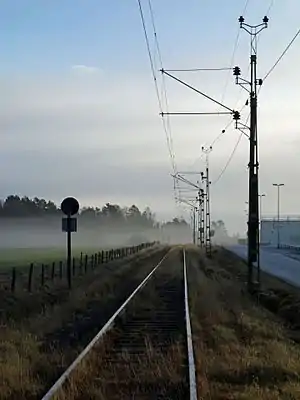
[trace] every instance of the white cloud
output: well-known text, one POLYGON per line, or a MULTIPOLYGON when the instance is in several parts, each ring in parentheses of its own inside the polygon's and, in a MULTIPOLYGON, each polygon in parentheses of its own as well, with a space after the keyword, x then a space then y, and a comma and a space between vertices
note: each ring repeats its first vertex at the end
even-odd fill
POLYGON ((90 74, 91 73, 95 73, 100 71, 99 68, 93 66, 89 66, 81 64, 77 64, 79 65, 73 65, 71 68, 72 70, 77 72, 90 74))

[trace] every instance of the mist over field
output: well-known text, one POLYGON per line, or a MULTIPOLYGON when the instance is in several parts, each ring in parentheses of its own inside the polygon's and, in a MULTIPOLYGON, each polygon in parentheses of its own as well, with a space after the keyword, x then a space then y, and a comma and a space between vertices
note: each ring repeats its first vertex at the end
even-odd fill
MULTIPOLYGON (((164 222, 159 222, 149 207, 141 211, 137 206, 123 207, 117 204, 106 203, 102 208, 96 207, 83 207, 76 216, 77 222, 77 232, 72 233, 72 247, 78 251, 86 252, 104 249, 131 246, 143 243, 156 241, 168 244, 184 244, 193 242, 193 227, 182 218, 174 218, 170 221, 164 222)), ((53 201, 36 198, 31 199, 25 196, 10 195, 4 200, 0 202, 0 246, 4 261, 7 249, 10 258, 15 255, 22 258, 22 254, 17 249, 48 250, 59 249, 64 250, 66 246, 67 235, 62 230, 62 220, 65 216, 60 209, 53 201)), ((229 237, 224 221, 218 220, 211 223, 213 233, 212 244, 225 245, 236 243, 238 239, 229 237)), ((198 227, 195 226, 196 240, 199 244, 198 227)))
MULTIPOLYGON (((148 241, 159 241, 163 243, 186 243, 191 242, 192 233, 190 227, 166 228, 161 229, 153 228, 146 228, 128 225, 124 228, 114 224, 102 226, 91 221, 85 221, 78 219, 77 224, 77 232, 72 233, 72 243, 74 248, 100 248, 124 246, 128 246, 148 241)), ((57 217, 53 218, 12 218, 5 220, 1 220, 0 233, 0 249, 37 248, 64 248, 66 245, 66 233, 62 231, 62 225, 61 218, 57 217)))

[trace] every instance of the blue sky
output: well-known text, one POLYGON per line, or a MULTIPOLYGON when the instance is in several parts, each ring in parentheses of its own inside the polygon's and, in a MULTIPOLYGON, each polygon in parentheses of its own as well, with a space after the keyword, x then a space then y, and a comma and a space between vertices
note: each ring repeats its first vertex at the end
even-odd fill
MULTIPOLYGON (((1 130, 0 167, 5 168, 10 163, 16 166, 9 176, 2 177, 0 196, 5 196, 11 192, 49 197, 57 201, 71 192, 79 197, 83 204, 112 201, 152 206, 163 218, 183 211, 174 206, 170 166, 164 134, 161 125, 138 8, 137 0, 0 0, 0 82, 2 90, 0 101, 0 126, 1 130), (90 184, 85 178, 89 176, 96 183, 90 184), (119 187, 111 183, 119 181, 119 187)), ((165 68, 220 67, 229 66, 234 43, 238 30, 238 18, 245 4, 245 0, 212 0, 205 2, 198 0, 152 0, 158 36, 165 68)), ((292 184, 285 189, 286 195, 282 200, 285 213, 297 213, 300 194, 292 183, 296 178, 295 172, 299 166, 295 143, 299 143, 299 130, 297 105, 300 100, 295 82, 299 80, 299 42, 296 42, 268 80, 260 96, 261 165, 261 181, 266 189, 275 173, 292 184), (290 166, 279 168, 278 159, 283 151, 289 154, 290 166), (285 110, 285 118, 280 117, 281 109, 285 110)), ((215 197, 213 208, 216 217, 233 220, 231 230, 242 230, 244 225, 244 201, 247 197, 247 140, 243 140, 227 172, 214 189, 215 197), (234 195, 237 203, 230 200, 234 195)), ((270 13, 270 27, 263 32, 259 42, 258 76, 263 76, 279 55, 298 28, 297 16, 300 10, 299 0, 274 1, 270 13)), ((172 118, 174 148, 179 168, 204 167, 199 160, 201 145, 207 143, 221 131, 228 120, 213 116, 211 119, 187 118, 172 118)), ((248 96, 236 87, 231 72, 196 75, 182 74, 183 78, 220 100, 224 93, 225 104, 242 106, 248 96), (228 79, 226 93, 224 87, 228 79)), ((170 107, 175 110, 207 110, 214 106, 181 86, 167 80, 170 107)), ((237 132, 232 129, 215 147, 212 156, 212 174, 216 178, 227 160, 237 139, 237 132)), ((272 0, 249 0, 245 18, 250 23, 260 23, 272 0)), ((249 60, 249 36, 241 31, 234 62, 246 72, 249 60)), ((142 0, 150 39, 153 46, 153 34, 147 6, 149 0, 142 0)), ((269 213, 273 212, 274 200, 272 194, 264 201, 269 213)))
MULTIPOLYGON (((0 21, 2 33, 0 40, 2 52, 2 68, 18 71, 36 71, 40 70, 52 72, 67 68, 73 63, 84 63, 98 66, 104 69, 118 69, 121 61, 123 68, 138 68, 145 61, 144 40, 141 34, 137 0, 53 0, 49 1, 33 0, 2 0, 0 21)), ((243 1, 234 0, 222 7, 222 1, 213 0, 205 5, 198 0, 183 1, 179 0, 152 1, 157 21, 157 26, 162 38, 162 48, 169 62, 177 60, 179 51, 182 56, 198 51, 200 58, 203 51, 213 52, 217 50, 221 57, 226 54, 236 33, 237 24, 236 20, 242 8, 243 1), (225 33, 228 40, 220 46, 220 39, 225 33)), ((266 6, 260 6, 259 10, 266 9, 266 6)), ((258 14, 253 10, 252 15, 258 14)), ((147 6, 147 1, 142 2, 147 6)))

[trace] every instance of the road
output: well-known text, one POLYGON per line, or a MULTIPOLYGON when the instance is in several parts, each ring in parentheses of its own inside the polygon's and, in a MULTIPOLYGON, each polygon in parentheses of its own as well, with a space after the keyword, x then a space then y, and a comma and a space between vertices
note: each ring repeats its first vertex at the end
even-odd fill
MULTIPOLYGON (((294 257, 294 255, 285 251, 278 250, 274 248, 260 248, 260 264, 262 270, 280 278, 293 285, 300 287, 300 260, 294 257)), ((227 249, 233 252, 239 256, 245 259, 247 258, 247 246, 237 245, 227 246, 227 249)))

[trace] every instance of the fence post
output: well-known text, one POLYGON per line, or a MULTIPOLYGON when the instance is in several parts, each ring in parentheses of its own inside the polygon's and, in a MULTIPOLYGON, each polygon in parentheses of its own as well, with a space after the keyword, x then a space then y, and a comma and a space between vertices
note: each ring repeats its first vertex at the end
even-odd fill
POLYGON ((60 279, 63 279, 63 263, 61 260, 59 263, 59 269, 60 279))
POLYGON ((16 269, 17 268, 13 267, 12 272, 11 288, 11 291, 14 292, 15 292, 16 284, 16 269))
POLYGON ((82 251, 80 257, 80 262, 79 267, 80 275, 82 275, 83 271, 83 256, 82 251))
POLYGON ((88 256, 86 254, 85 256, 85 273, 87 273, 88 260, 88 256))
POLYGON ((43 263, 41 266, 41 284, 43 288, 45 281, 45 266, 43 263))
POLYGON ((94 267, 94 255, 91 255, 91 268, 93 271, 94 267))
POLYGON ((28 284, 28 292, 31 292, 32 290, 32 285, 33 271, 34 265, 35 264, 31 263, 29 269, 28 284))
POLYGON ((75 276, 76 269, 75 258, 74 256, 72 262, 73 272, 73 276, 75 276))
POLYGON ((52 281, 54 280, 55 276, 55 262, 53 262, 52 265, 51 277, 52 281))

